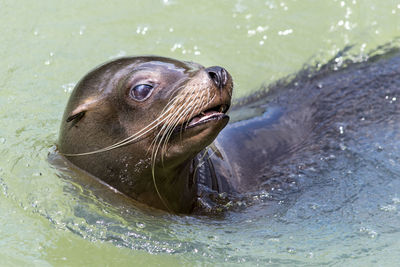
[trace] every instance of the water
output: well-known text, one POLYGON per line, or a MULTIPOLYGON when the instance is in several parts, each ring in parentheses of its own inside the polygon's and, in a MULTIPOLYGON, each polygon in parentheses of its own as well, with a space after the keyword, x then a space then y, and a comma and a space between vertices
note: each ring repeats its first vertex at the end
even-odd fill
MULTIPOLYGON (((314 171, 322 176, 321 183, 310 183, 302 193, 281 194, 271 200, 268 192, 254 194, 254 204, 219 216, 176 216, 142 211, 89 182, 87 186, 62 175, 48 164, 47 154, 57 139, 59 122, 73 85, 91 68, 113 57, 124 55, 155 54, 199 62, 205 66, 218 65, 226 67, 234 77, 236 99, 249 94, 266 84, 299 70, 307 62, 325 62, 347 45, 354 44, 352 51, 356 59, 362 58, 371 50, 396 38, 400 29, 400 1, 367 0, 363 1, 213 1, 119 1, 45 1, 35 2, 0 1, 0 54, 0 219, 0 266, 119 265, 197 265, 213 263, 275 265, 394 265, 398 263, 400 200, 398 172, 398 144, 396 136, 372 126, 366 130, 374 134, 375 149, 369 150, 362 142, 353 144, 353 153, 338 154, 324 159, 326 169, 314 171)), ((303 177, 316 177, 309 168, 303 177)))

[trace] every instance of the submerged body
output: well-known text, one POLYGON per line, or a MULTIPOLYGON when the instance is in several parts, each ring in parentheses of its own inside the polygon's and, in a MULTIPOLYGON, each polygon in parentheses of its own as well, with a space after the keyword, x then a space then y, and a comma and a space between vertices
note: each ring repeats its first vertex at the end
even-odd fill
MULTIPOLYGON (((91 72, 77 85, 64 115, 58 148, 72 163, 99 178, 125 194, 151 206, 176 212, 191 212, 201 201, 203 192, 227 193, 233 195, 271 188, 271 178, 280 177, 288 180, 290 170, 285 169, 285 162, 291 161, 301 163, 311 154, 323 154, 336 146, 333 142, 341 137, 343 128, 356 134, 366 125, 373 123, 385 123, 387 127, 398 127, 399 103, 395 101, 392 106, 387 106, 387 97, 396 97, 400 92, 400 55, 394 54, 387 58, 352 65, 334 72, 329 65, 311 75, 300 75, 293 80, 262 96, 233 107, 230 114, 234 121, 227 125, 226 109, 230 105, 232 86, 232 80, 227 72, 220 67, 204 68, 200 65, 161 58, 148 57, 121 59, 102 66, 91 72), (177 95, 183 95, 182 102, 172 102, 177 106, 195 106, 190 110, 182 109, 170 116, 178 118, 165 135, 171 138, 158 140, 164 124, 151 124, 164 119, 159 116, 177 95), (143 101, 129 99, 133 87, 149 83, 162 85, 143 101), (204 90, 215 97, 203 106, 191 100, 201 98, 204 90), (195 88, 189 94, 186 88, 195 88), (134 77, 138 72, 141 78, 134 77)), ((140 87, 141 92, 149 89, 140 87)))

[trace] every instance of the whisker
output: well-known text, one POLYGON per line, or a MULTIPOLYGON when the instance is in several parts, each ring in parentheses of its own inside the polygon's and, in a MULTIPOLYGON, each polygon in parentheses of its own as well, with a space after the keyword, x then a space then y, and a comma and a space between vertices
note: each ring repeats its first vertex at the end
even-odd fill
MULTIPOLYGON (((66 156, 78 156, 89 155, 108 151, 128 144, 133 142, 142 137, 157 127, 172 115, 173 114, 167 114, 169 115, 163 118, 162 117, 170 111, 175 106, 171 105, 166 105, 166 106, 161 113, 155 120, 145 127, 138 132, 114 144, 101 149, 96 150, 88 152, 80 153, 60 153, 66 156)), ((176 100, 183 97, 180 95, 178 95, 172 98, 176 100)), ((175 100, 172 104, 176 102, 175 100)))
POLYGON ((193 113, 196 108, 196 106, 193 107, 192 103, 196 101, 197 93, 195 96, 191 95, 189 99, 190 102, 186 103, 185 108, 186 106, 186 109, 182 111, 180 115, 178 115, 176 119, 173 121, 172 122, 170 127, 166 132, 163 147, 162 151, 166 151, 167 144, 175 129, 178 125, 179 125, 180 121, 186 121, 191 118, 187 116, 191 111, 193 113))
MULTIPOLYGON (((169 131, 169 130, 173 128, 176 123, 174 122, 179 122, 180 118, 181 117, 175 117, 174 119, 174 115, 179 113, 181 110, 186 108, 188 106, 186 105, 182 105, 176 110, 174 110, 170 117, 171 119, 165 123, 161 129, 159 131, 157 135, 154 139, 152 143, 153 149, 152 157, 154 157, 155 158, 157 153, 158 153, 159 146, 161 145, 163 139, 165 139, 165 137, 169 131), (159 144, 156 146, 156 144, 158 141, 159 139, 159 144), (155 148, 156 147, 157 147, 156 150, 154 150, 155 148)), ((163 158, 162 156, 162 160, 163 162, 163 158)), ((186 93, 185 96, 187 95, 186 93)))
MULTIPOLYGON (((187 119, 185 127, 187 127, 189 123, 189 119, 192 117, 193 117, 195 111, 197 110, 201 110, 202 109, 201 105, 200 107, 198 107, 198 103, 196 103, 196 106, 192 109, 192 113, 189 116, 188 121, 187 119)), ((197 99, 198 96, 200 92, 198 91, 195 97, 197 99)), ((202 99, 204 95, 202 93, 201 98, 202 99)))
POLYGON ((200 159, 198 164, 197 164, 195 169, 193 173, 194 178, 195 176, 197 171, 199 167, 201 167, 204 163, 204 158, 207 156, 208 152, 207 148, 208 148, 207 146, 204 150, 204 152, 200 159))
POLYGON ((66 153, 61 153, 62 155, 67 156, 78 156, 89 155, 107 151, 120 147, 137 140, 138 139, 153 130, 167 119, 168 119, 168 116, 163 119, 162 120, 157 122, 157 120, 154 121, 138 132, 129 137, 114 144, 101 149, 96 150, 88 152, 72 154, 66 153))

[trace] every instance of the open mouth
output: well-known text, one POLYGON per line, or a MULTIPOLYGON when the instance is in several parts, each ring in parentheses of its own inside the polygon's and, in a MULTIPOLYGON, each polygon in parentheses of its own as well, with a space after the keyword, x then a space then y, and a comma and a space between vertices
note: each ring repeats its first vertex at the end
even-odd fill
POLYGON ((214 120, 218 120, 226 116, 227 116, 226 113, 229 108, 229 105, 225 105, 221 104, 223 105, 218 105, 216 106, 203 111, 198 114, 190 119, 187 123, 186 129, 187 128, 191 128, 214 120))

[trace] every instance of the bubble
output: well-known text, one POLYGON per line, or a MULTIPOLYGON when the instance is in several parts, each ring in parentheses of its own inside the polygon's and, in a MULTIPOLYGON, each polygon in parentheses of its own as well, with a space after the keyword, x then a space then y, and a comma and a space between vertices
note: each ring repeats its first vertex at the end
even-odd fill
POLYGON ((83 35, 85 30, 86 30, 86 25, 85 27, 84 25, 80 27, 79 31, 79 35, 83 35))
POLYGON ((397 210, 397 207, 393 205, 389 204, 389 205, 382 206, 381 205, 380 210, 387 212, 392 212, 397 210))
POLYGON ((371 238, 376 238, 378 234, 377 232, 373 230, 366 227, 361 227, 359 230, 360 233, 368 235, 371 238))
POLYGON ((165 5, 169 5, 173 4, 171 0, 162 0, 163 4, 165 5))
POLYGON ((142 229, 146 227, 145 223, 143 223, 137 222, 136 225, 138 228, 142 229))
POLYGON ((344 25, 344 28, 347 30, 351 30, 350 22, 348 21, 346 21, 344 25))
POLYGON ((288 253, 291 254, 296 254, 296 250, 294 248, 288 247, 287 250, 288 253))
POLYGON ((288 29, 286 30, 280 31, 279 30, 278 35, 285 36, 293 33, 293 29, 288 29))
POLYGON ((112 59, 121 57, 126 56, 127 52, 126 54, 126 51, 120 50, 117 54, 110 56, 109 59, 112 59))
POLYGON ((147 32, 149 28, 146 26, 138 26, 136 30, 137 35, 138 34, 145 35, 147 32))
POLYGON ((65 93, 71 93, 74 88, 76 84, 74 83, 67 83, 69 84, 65 84, 61 86, 63 89, 65 93))
POLYGON ((263 26, 258 26, 256 29, 256 31, 260 33, 260 32, 264 32, 264 31, 268 30, 269 27, 267 26, 261 27, 263 26))
POLYGON ((171 52, 173 52, 178 49, 181 49, 182 48, 182 44, 180 43, 175 43, 171 49, 170 48, 171 52))
POLYGON ((341 143, 340 142, 339 146, 342 151, 346 150, 347 148, 347 146, 345 144, 341 143))

